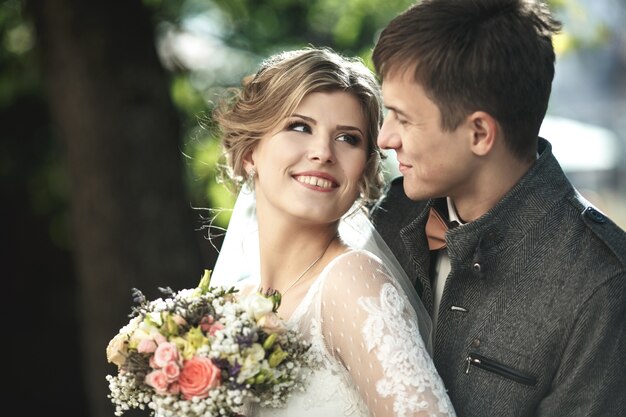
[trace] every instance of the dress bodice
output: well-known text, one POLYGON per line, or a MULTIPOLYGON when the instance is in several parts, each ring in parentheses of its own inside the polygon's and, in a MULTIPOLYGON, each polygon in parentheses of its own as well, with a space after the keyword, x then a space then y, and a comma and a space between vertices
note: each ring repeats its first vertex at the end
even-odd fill
POLYGON ((293 393, 284 409, 248 409, 244 414, 249 417, 284 416, 320 417, 343 416, 365 417, 394 416, 455 416, 442 382, 436 371, 419 333, 415 312, 394 279, 375 255, 363 250, 349 250, 332 260, 318 276, 288 321, 288 325, 296 327, 311 344, 310 352, 314 363, 312 369, 305 370, 305 391, 293 393))

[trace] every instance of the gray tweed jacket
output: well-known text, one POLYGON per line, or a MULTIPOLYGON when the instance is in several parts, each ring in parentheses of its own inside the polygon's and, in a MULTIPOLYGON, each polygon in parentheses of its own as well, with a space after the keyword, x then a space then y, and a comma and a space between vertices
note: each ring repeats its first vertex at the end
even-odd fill
MULTIPOLYGON (((451 270, 442 297, 434 343, 434 361, 460 417, 512 416, 626 416, 626 233, 581 197, 569 182, 552 154, 549 142, 539 138, 539 159, 525 176, 494 208, 477 220, 447 232, 446 240, 451 261, 451 270)), ((428 210, 434 201, 410 201, 402 190, 402 177, 394 180, 384 200, 374 210, 374 223, 415 284, 427 309, 432 312, 433 294, 429 278, 430 256, 424 231, 428 210)))

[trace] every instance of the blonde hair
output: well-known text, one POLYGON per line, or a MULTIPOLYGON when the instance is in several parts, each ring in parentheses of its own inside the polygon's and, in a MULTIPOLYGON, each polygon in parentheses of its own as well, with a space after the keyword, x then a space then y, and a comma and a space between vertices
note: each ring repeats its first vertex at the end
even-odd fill
POLYGON ((256 74, 245 78, 242 87, 236 90, 234 96, 230 100, 226 99, 214 112, 214 119, 220 128, 221 138, 226 164, 221 166, 220 176, 222 180, 236 190, 240 188, 247 174, 244 169, 244 159, 265 135, 293 113, 305 96, 313 92, 324 92, 343 91, 351 94, 358 99, 367 123, 366 135, 368 158, 361 185, 360 198, 365 202, 375 201, 382 192, 383 180, 381 164, 382 155, 376 141, 382 118, 380 91, 375 77, 358 58, 346 58, 327 48, 311 48, 313 47, 279 53, 265 60, 256 74))

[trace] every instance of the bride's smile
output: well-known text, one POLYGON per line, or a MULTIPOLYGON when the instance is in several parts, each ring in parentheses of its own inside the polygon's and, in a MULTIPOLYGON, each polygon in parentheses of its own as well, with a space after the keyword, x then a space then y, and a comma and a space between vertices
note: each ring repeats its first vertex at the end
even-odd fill
POLYGON ((333 223, 349 210, 359 193, 367 158, 367 123, 357 99, 345 91, 308 93, 292 113, 261 139, 249 156, 246 169, 253 165, 257 175, 255 186, 258 209, 274 217, 287 215, 308 222, 323 224, 333 223))
POLYGON ((333 176, 322 172, 315 171, 313 172, 300 173, 293 176, 297 181, 311 189, 318 191, 330 191, 335 188, 339 187, 339 185, 333 176))
MULTIPOLYGON (((305 49, 280 54, 269 59, 254 76, 246 78, 239 96, 219 117, 230 176, 243 183, 218 260, 219 277, 241 277, 237 286, 246 294, 257 291, 281 300, 272 312, 286 321, 285 327, 295 328, 310 344, 306 353, 313 363, 302 368, 306 387, 286 399, 282 408, 258 401, 246 401, 241 414, 252 417, 311 417, 344 415, 348 409, 353 417, 423 416, 454 417, 454 411, 424 343, 430 339, 429 316, 407 276, 378 235, 368 216, 368 205, 377 202, 385 186, 381 154, 376 142, 382 118, 380 90, 373 75, 359 59, 349 60, 327 50, 305 49)), ((271 336, 255 343, 272 346, 276 339, 271 336)), ((260 375, 263 383, 280 377, 268 373, 260 375)), ((236 357, 236 367, 243 363, 236 357)))

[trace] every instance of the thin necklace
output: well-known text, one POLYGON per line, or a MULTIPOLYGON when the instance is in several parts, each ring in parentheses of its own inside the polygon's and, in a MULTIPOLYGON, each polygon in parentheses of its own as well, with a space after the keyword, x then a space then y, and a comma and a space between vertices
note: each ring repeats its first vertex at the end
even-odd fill
POLYGON ((319 257, 314 260, 284 291, 279 293, 283 296, 295 285, 305 276, 307 272, 317 264, 322 258, 324 256, 330 245, 334 239, 334 236, 329 242, 322 252, 319 257))

